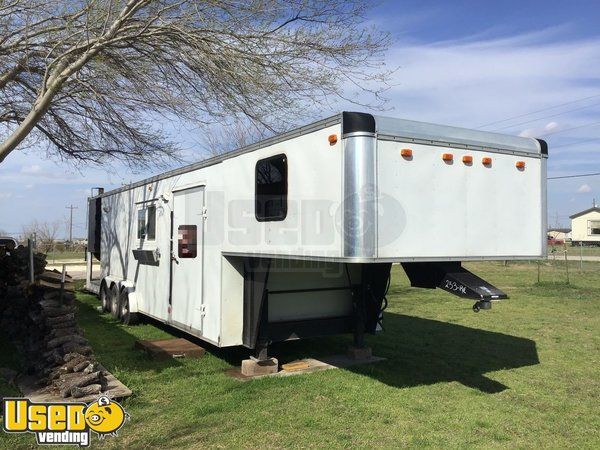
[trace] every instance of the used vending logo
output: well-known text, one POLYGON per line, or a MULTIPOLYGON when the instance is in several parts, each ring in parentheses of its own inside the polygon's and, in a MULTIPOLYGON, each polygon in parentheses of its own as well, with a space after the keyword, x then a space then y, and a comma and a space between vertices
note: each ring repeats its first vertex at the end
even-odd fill
POLYGON ((82 447, 90 445, 90 437, 92 431, 96 433, 99 439, 103 439, 106 435, 116 436, 118 431, 129 417, 121 405, 105 396, 92 403, 35 403, 23 398, 4 399, 3 403, 4 417, 3 423, 5 431, 9 433, 35 433, 37 445, 59 445, 70 444, 82 447))

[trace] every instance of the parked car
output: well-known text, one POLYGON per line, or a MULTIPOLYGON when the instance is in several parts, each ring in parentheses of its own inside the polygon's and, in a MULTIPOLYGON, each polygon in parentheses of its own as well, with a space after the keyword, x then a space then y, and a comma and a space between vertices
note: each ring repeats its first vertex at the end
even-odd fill
POLYGON ((547 242, 549 246, 560 246, 564 245, 564 240, 556 239, 550 236, 548 236, 548 240, 547 242))

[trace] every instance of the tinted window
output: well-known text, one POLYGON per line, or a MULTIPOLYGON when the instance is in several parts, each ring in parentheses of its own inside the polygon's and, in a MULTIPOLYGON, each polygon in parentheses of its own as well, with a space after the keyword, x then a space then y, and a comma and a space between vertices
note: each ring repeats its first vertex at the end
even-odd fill
POLYGON ((287 211, 287 159, 285 155, 281 154, 266 159, 260 160, 256 163, 255 212, 257 220, 262 221, 274 221, 286 219, 287 211))
POLYGON ((147 210, 147 217, 146 236, 148 240, 155 240, 156 234, 156 206, 149 206, 147 210))
POLYGON ((138 239, 144 239, 146 235, 145 209, 140 209, 142 210, 138 210, 138 212, 137 235, 138 239))

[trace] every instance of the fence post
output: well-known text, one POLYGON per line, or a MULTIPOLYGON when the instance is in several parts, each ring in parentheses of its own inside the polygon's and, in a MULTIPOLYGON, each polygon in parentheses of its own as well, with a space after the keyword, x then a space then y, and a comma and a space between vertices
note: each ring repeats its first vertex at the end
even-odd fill
POLYGON ((582 250, 583 246, 583 242, 580 242, 580 270, 583 270, 583 252, 582 250))
POLYGON ((64 298, 64 294, 66 275, 66 264, 62 264, 61 283, 59 300, 59 304, 63 306, 64 298))
POLYGON ((31 284, 33 284, 35 280, 34 266, 33 249, 33 240, 30 236, 28 239, 29 262, 29 280, 31 284))
POLYGON ((565 242, 564 249, 565 268, 566 272, 567 284, 570 284, 568 267, 568 263, 567 250, 566 244, 565 242))

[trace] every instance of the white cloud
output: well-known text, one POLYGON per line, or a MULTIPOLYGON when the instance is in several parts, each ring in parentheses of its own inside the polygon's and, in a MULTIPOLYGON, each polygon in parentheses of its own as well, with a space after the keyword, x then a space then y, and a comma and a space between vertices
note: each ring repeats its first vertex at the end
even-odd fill
POLYGON ((23 166, 21 169, 21 173, 26 174, 31 174, 35 175, 40 174, 44 171, 43 170, 41 166, 37 164, 33 164, 31 165, 23 166))
MULTIPOLYGON (((449 41, 419 44, 399 42, 391 49, 387 63, 388 67, 399 67, 392 81, 392 87, 387 94, 391 97, 392 115, 420 120, 474 127, 597 94, 597 89, 589 80, 597 77, 600 70, 600 39, 557 41, 557 30, 553 29, 532 34, 523 34, 508 38, 449 41)), ((492 130, 533 119, 529 116, 509 122, 504 122, 484 129, 492 130)), ((541 126, 546 132, 555 131, 559 124, 558 120, 541 126)), ((574 118, 566 115, 561 121, 574 118)), ((508 129, 501 132, 519 133, 508 129)))
POLYGON ((9 192, 0 192, 0 200, 4 199, 8 199, 11 198, 13 194, 9 192))
POLYGON ((35 186, 35 184, 28 184, 24 186, 26 188, 24 189, 30 190, 34 188, 35 186))
POLYGON ((577 189, 577 193, 587 193, 591 192, 592 189, 591 188, 588 184, 583 184, 577 189))
POLYGON ((551 132, 555 132, 559 131, 559 125, 556 121, 552 121, 543 126, 539 127, 532 128, 528 128, 520 132, 518 136, 527 137, 542 137, 551 132))

